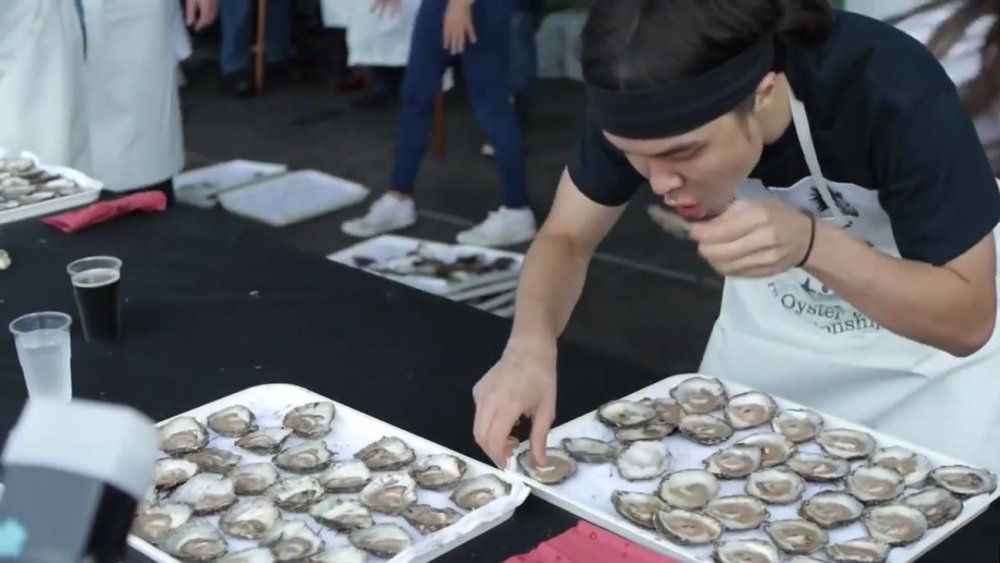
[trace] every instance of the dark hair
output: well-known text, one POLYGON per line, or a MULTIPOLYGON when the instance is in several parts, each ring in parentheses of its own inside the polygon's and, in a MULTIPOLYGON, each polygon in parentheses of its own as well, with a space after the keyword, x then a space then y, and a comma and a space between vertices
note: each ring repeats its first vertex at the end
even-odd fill
MULTIPOLYGON (((825 39, 833 27, 835 14, 827 0, 594 0, 582 33, 581 61, 586 82, 597 87, 621 91, 641 90, 668 84, 679 79, 700 75, 736 56, 770 32, 781 32, 803 42, 814 43, 825 39)), ((777 69, 781 68, 779 52, 777 69)))

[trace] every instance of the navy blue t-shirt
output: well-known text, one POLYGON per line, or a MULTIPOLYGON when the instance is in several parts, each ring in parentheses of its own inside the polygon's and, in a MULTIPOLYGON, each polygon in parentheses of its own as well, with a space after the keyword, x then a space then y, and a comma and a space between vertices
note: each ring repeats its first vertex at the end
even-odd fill
MULTIPOLYGON (((794 93, 805 105, 820 166, 827 180, 873 187, 887 216, 902 257, 939 265, 957 258, 989 234, 1000 220, 1000 194, 990 165, 958 91, 938 61, 923 45, 895 27, 859 14, 838 12, 838 20, 828 40, 810 47, 785 36, 786 74, 794 93)), ((575 185, 590 199, 602 205, 617 206, 626 203, 646 181, 618 149, 607 140, 593 116, 589 115, 568 168, 575 185)), ((810 175, 794 127, 790 126, 781 138, 767 147, 750 177, 770 187, 788 187, 810 175)))

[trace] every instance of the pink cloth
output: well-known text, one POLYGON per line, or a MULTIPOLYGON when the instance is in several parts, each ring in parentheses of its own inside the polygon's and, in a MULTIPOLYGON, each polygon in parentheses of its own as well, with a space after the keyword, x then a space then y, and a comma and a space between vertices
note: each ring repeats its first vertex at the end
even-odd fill
POLYGON ((575 527, 554 538, 543 543, 531 552, 508 559, 503 563, 606 563, 610 562, 633 563, 677 563, 673 560, 662 556, 589 523, 581 522, 575 527))
POLYGON ((165 194, 157 191, 143 192, 113 200, 95 203, 87 207, 43 219, 43 223, 54 227, 66 233, 72 233, 91 226, 108 221, 118 216, 138 211, 162 211, 166 209, 167 203, 165 194))

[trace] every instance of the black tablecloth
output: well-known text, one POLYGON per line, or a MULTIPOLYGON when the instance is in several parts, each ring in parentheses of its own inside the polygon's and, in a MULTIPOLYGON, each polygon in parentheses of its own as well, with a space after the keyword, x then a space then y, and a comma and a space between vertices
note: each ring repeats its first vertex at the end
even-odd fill
MULTIPOLYGON (((75 325, 73 348, 74 395, 128 404, 159 420, 257 384, 281 382, 301 385, 460 452, 487 461, 473 441, 471 387, 502 351, 510 322, 335 264, 321 257, 301 254, 243 227, 242 223, 221 214, 181 208, 163 214, 130 216, 69 236, 33 221, 0 227, 0 247, 10 251, 15 266, 0 275, 0 319, 5 323, 21 314, 42 310, 76 311, 65 267, 73 258, 106 253, 123 258, 125 340, 112 344, 87 344, 75 325)), ((628 393, 665 377, 565 343, 559 354, 561 381, 557 423, 576 417, 605 401, 628 393)), ((532 497, 508 522, 439 560, 457 562, 495 562, 523 551, 577 523, 577 518, 532 497)), ((925 561, 957 562, 997 561, 1000 509, 996 507, 935 550, 925 561)), ((10 336, 0 346, 0 437, 7 436, 27 396, 10 336)), ((677 354, 701 354, 679 349, 677 354)))

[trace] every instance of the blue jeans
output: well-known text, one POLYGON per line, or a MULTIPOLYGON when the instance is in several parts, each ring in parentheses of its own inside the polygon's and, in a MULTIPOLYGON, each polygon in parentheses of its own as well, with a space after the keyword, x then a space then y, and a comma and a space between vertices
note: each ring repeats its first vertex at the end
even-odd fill
MULTIPOLYGON (((252 17, 257 3, 251 0, 220 0, 220 17, 222 36, 220 59, 222 74, 230 74, 241 71, 248 71, 250 67, 250 48, 255 36, 256 22, 252 17)), ((265 35, 266 47, 266 61, 271 64, 283 62, 289 57, 293 9, 292 0, 268 0, 265 35)))
MULTIPOLYGON (((473 4, 472 13, 477 42, 466 46, 460 57, 469 98, 477 120, 486 133, 495 150, 504 206, 517 209, 528 206, 526 186, 525 151, 516 112, 509 99, 509 70, 510 66, 512 2, 485 0, 473 4)), ((419 9, 413 33, 409 58, 402 86, 401 105, 401 120, 398 128, 392 188, 403 193, 412 193, 423 157, 426 151, 432 127, 435 95, 441 90, 443 73, 453 57, 443 48, 443 21, 447 0, 423 0, 419 9)))
POLYGON ((519 10, 514 13, 512 20, 510 91, 517 99, 518 110, 523 121, 533 107, 536 97, 538 77, 538 59, 536 35, 541 24, 542 16, 539 12, 519 10))

